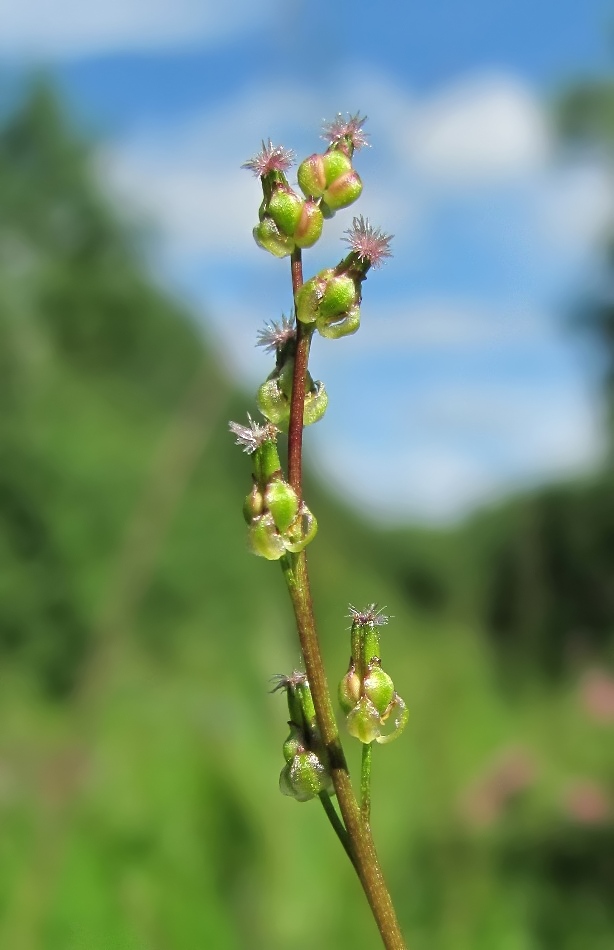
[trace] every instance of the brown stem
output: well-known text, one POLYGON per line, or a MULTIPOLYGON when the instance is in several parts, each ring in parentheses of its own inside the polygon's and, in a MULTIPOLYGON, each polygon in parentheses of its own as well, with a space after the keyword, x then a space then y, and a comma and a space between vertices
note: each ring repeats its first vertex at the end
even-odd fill
MULTIPOLYGON (((282 567, 292 602, 308 680, 311 688, 319 730, 329 755, 333 781, 354 861, 354 865, 366 895, 385 947, 389 950, 406 950, 391 898, 385 883, 369 827, 361 818, 360 808, 355 798, 333 711, 316 628, 311 596, 306 555, 305 551, 295 555, 289 554, 282 559, 282 567)), ((297 320, 297 339, 289 429, 289 481, 298 495, 302 498, 302 438, 305 386, 311 331, 297 320)), ((295 295, 302 283, 301 251, 297 249, 291 259, 293 291, 295 295)))

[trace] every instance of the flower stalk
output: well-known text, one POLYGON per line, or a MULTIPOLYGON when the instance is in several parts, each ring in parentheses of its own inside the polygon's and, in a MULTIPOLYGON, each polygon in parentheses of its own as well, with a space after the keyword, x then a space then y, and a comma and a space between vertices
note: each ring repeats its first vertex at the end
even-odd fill
POLYGON ((386 950, 407 950, 379 862, 370 827, 372 742, 387 742, 405 726, 406 711, 379 659, 379 638, 375 628, 388 620, 373 604, 363 612, 351 608, 353 620, 350 669, 342 681, 340 699, 350 733, 362 741, 360 801, 356 799, 337 725, 316 628, 305 547, 315 537, 317 523, 303 500, 302 462, 304 426, 322 418, 328 398, 321 383, 313 383, 308 368, 313 331, 333 340, 357 331, 360 323, 361 286, 370 267, 378 267, 389 254, 390 237, 358 217, 348 231, 349 254, 334 268, 329 268, 303 283, 302 249, 318 241, 324 221, 359 198, 363 185, 352 164, 354 152, 368 145, 359 113, 346 119, 340 115, 324 128, 327 152, 310 156, 299 166, 298 179, 304 198, 292 191, 285 174, 292 163, 293 153, 268 141, 259 153, 244 165, 261 179, 263 198, 254 235, 257 244, 277 258, 289 256, 296 326, 284 317, 280 324, 270 323, 260 334, 258 343, 277 355, 275 368, 258 392, 258 404, 268 424, 230 425, 239 443, 253 458, 253 489, 243 505, 252 552, 280 562, 293 609, 306 672, 279 678, 278 687, 288 692, 290 734, 283 746, 286 763, 279 778, 282 793, 303 802, 318 796, 328 819, 358 874, 386 950), (288 481, 278 465, 276 442, 279 427, 288 433, 288 481), (394 733, 384 735, 380 728, 394 709, 397 713, 394 733), (331 800, 335 794, 339 812, 331 800))

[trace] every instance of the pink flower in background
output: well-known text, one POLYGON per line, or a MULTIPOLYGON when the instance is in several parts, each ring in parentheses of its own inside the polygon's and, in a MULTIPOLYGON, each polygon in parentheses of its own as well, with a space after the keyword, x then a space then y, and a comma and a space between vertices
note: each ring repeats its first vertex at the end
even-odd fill
POLYGON ((480 778, 470 785, 462 797, 461 810, 470 823, 477 827, 485 827, 492 824, 501 817, 511 802, 524 791, 534 784, 538 772, 533 755, 526 749, 520 746, 510 746, 499 752, 480 778))
POLYGON ((579 779, 568 786, 564 795, 563 805, 566 813, 569 817, 580 824, 587 825, 594 825, 601 824, 608 820, 612 813, 610 802, 605 788, 595 780, 587 779, 579 779))
POLYGON ((580 702, 585 713, 592 719, 601 723, 614 723, 614 677, 604 670, 594 669, 586 674, 581 684, 580 691, 580 702))

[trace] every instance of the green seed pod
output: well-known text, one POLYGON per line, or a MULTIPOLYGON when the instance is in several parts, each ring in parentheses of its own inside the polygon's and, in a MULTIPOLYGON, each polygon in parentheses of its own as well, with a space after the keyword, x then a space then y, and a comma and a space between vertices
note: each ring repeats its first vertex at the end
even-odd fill
POLYGON ((326 279, 334 274, 332 269, 327 269, 304 283, 295 296, 295 306, 297 319, 302 322, 307 324, 315 322, 318 315, 318 310, 326 284, 326 279))
POLYGON ((320 319, 316 320, 316 327, 321 336, 330 339, 338 339, 347 335, 351 335, 359 330, 360 324, 360 307, 356 303, 349 311, 337 318, 328 320, 320 319))
POLYGON ((391 678, 381 667, 378 661, 372 661, 368 668, 368 671, 363 684, 365 695, 373 704, 381 717, 388 715, 391 703, 395 694, 393 682, 391 678))
POLYGON ((276 478, 268 484, 264 494, 264 504, 272 515, 275 524, 279 532, 284 533, 294 521, 297 515, 299 507, 299 501, 295 492, 289 484, 280 478, 276 478))
POLYGON ((279 786, 282 794, 289 796, 300 802, 308 801, 324 791, 328 791, 333 787, 330 775, 318 756, 313 752, 305 751, 294 756, 292 760, 285 765, 280 774, 279 786))
POLYGON ((369 744, 377 739, 381 732, 381 722, 379 713, 371 701, 363 696, 347 715, 347 729, 350 734, 365 744, 369 744))
POLYGON ((285 546, 282 538, 275 526, 271 513, 266 513, 252 521, 248 529, 248 543, 252 553, 270 560, 277 560, 285 554, 285 546))
POLYGON ((278 186, 273 192, 267 207, 268 214, 276 224, 281 232, 289 237, 293 237, 300 220, 303 209, 304 201, 287 186, 278 186))
POLYGON ((323 193, 327 185, 324 163, 324 156, 316 153, 305 159, 298 168, 297 175, 298 184, 306 197, 312 197, 319 198, 323 193))
POLYGON ((352 661, 347 673, 339 683, 338 696, 340 705, 344 713, 347 715, 359 701, 361 692, 361 682, 352 661))
POLYGON ((310 199, 303 203, 301 213, 293 235, 296 245, 301 248, 308 248, 313 246, 317 242, 321 235, 323 226, 323 216, 318 205, 310 199))
POLYGON ((349 170, 344 174, 335 179, 325 190, 322 197, 322 211, 325 216, 324 205, 327 210, 333 214, 339 209, 347 207, 356 201, 359 197, 363 188, 362 182, 357 172, 353 170, 349 170))
POLYGON ((275 256, 281 258, 291 255, 295 248, 295 242, 289 237, 281 233, 277 225, 271 217, 265 217, 253 230, 253 235, 256 242, 259 246, 275 256))

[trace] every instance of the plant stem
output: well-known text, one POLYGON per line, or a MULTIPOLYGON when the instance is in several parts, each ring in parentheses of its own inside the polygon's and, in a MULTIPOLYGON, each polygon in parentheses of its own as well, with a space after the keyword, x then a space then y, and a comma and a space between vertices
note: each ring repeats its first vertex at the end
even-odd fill
POLYGON ((367 827, 370 823, 371 797, 371 773, 372 755, 373 743, 363 743, 362 748, 361 771, 361 816, 364 823, 367 827))
MULTIPOLYGON (((386 950, 407 950, 379 863, 369 825, 362 820, 360 809, 354 794, 334 715, 315 624, 307 565, 306 551, 296 554, 288 554, 280 560, 293 606, 306 672, 314 702, 318 727, 329 756, 332 777, 354 865, 369 903, 386 950)), ((302 438, 305 383, 312 330, 297 320, 297 336, 288 442, 288 479, 297 494, 302 499, 302 438)), ((302 284, 301 252, 298 248, 291 257, 292 284, 294 296, 302 284)))
POLYGON ((329 821, 335 831, 351 862, 354 864, 354 857, 351 849, 347 832, 333 804, 329 794, 325 791, 319 793, 319 797, 329 821))

